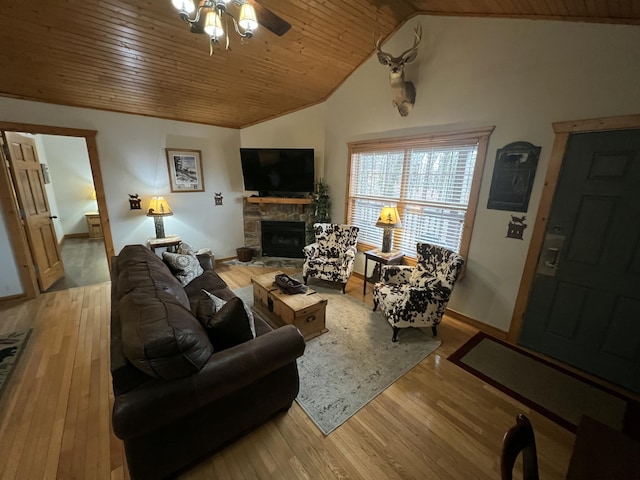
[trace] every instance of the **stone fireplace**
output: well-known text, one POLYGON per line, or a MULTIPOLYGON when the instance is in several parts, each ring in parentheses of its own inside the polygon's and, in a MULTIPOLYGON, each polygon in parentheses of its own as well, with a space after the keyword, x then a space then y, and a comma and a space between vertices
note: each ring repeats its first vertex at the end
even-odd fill
POLYGON ((261 244, 263 256, 271 256, 293 258, 305 258, 302 250, 306 243, 305 222, 297 222, 265 221, 261 221, 261 244))
POLYGON ((303 246, 313 241, 310 199, 291 199, 251 197, 243 198, 243 213, 245 246, 251 248, 256 256, 263 256, 263 223, 267 222, 268 240, 273 244, 265 251, 264 255, 294 258, 302 258, 301 250, 303 246), (293 252, 285 252, 288 248, 293 252), (292 228, 298 232, 293 233, 292 228), (272 228, 276 228, 275 234, 272 228), (294 251, 298 252, 297 257, 294 251))

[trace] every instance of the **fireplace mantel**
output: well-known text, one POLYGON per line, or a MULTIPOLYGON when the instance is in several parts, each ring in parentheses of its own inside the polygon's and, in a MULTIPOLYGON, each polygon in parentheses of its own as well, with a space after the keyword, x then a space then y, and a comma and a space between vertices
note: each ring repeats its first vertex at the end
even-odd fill
POLYGON ((247 203, 268 204, 281 204, 300 205, 311 204, 313 199, 309 198, 303 198, 281 197, 255 197, 246 197, 247 203))

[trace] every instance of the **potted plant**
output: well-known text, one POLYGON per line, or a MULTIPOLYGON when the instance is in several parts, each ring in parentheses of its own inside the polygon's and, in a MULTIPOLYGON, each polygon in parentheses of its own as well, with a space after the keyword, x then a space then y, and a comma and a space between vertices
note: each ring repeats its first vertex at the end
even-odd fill
POLYGON ((330 199, 328 193, 329 186, 321 179, 314 183, 314 192, 312 195, 312 223, 327 223, 331 221, 330 212, 330 199))
POLYGON ((321 179, 314 183, 314 191, 312 194, 311 210, 307 233, 307 243, 313 242, 315 237, 313 227, 313 223, 328 223, 331 221, 330 212, 330 201, 328 193, 329 186, 321 179))

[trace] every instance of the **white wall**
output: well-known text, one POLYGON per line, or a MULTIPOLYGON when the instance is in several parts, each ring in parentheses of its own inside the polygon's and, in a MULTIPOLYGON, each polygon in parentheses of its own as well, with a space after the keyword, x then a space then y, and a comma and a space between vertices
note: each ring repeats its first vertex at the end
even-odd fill
MULTIPOLYGON (((45 154, 50 169, 51 184, 46 187, 51 187, 55 194, 56 205, 51 205, 52 215, 58 216, 55 226, 60 225, 64 235, 88 233, 88 229, 84 213, 97 211, 97 202, 91 198, 94 186, 85 138, 56 136, 50 135, 36 135, 41 141, 42 148, 38 144, 38 155, 45 154)), ((58 236, 58 240, 62 241, 62 236, 58 236)))
POLYGON ((218 258, 235 256, 235 249, 244 244, 242 214, 242 195, 243 187, 239 156, 240 134, 238 130, 122 114, 4 98, 0 98, 0 120, 15 122, 95 130, 99 133, 96 138, 113 238, 116 252, 127 244, 142 243, 155 234, 153 220, 143 214, 152 195, 165 195, 174 212, 174 216, 165 218, 165 232, 181 235, 182 239, 196 248, 210 247, 218 258), (197 149, 202 151, 205 192, 170 193, 165 147, 197 149), (138 193, 142 199, 142 210, 129 210, 128 194, 138 193), (223 206, 214 206, 214 192, 223 192, 223 206))
POLYGON ((325 146, 325 103, 318 105, 274 119, 270 121, 245 128, 241 130, 241 146, 247 148, 314 148, 315 172, 316 179, 324 178, 325 160, 324 154, 325 146))
POLYGON ((0 298, 22 294, 24 291, 21 284, 18 270, 14 255, 9 254, 13 252, 9 238, 6 223, 4 217, 0 214, 0 244, 5 246, 5 255, 0 255, 0 298))
MULTIPOLYGON (((373 57, 363 64, 326 102, 326 177, 332 191, 333 220, 344 218, 344 197, 346 190, 347 142, 371 138, 382 138, 425 132, 446 131, 472 127, 497 126, 490 141, 465 278, 457 285, 449 307, 472 318, 508 331, 554 138, 551 122, 640 113, 640 29, 635 26, 625 26, 525 20, 422 16, 410 20, 382 48, 396 56, 411 45, 414 26, 421 21, 424 34, 417 61, 407 68, 407 78, 416 83, 417 95, 415 107, 408 117, 401 118, 391 105, 386 68, 373 57), (513 141, 528 141, 542 148, 529 208, 524 240, 505 239, 510 212, 486 209, 496 150, 513 141)), ((362 261, 356 270, 362 271, 362 261)))

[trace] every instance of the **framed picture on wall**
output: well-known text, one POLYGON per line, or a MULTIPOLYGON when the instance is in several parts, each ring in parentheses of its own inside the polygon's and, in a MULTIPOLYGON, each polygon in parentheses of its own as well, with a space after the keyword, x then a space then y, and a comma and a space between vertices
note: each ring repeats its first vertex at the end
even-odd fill
POLYGON ((197 150, 181 149, 166 148, 169 175, 171 192, 203 192, 204 189, 201 151, 197 150))

